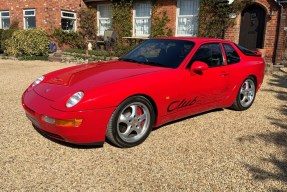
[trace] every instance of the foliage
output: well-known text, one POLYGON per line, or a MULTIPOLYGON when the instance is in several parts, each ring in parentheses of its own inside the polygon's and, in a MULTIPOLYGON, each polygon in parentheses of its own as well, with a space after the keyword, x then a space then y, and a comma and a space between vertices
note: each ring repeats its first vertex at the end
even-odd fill
POLYGON ((130 44, 121 37, 128 37, 132 36, 132 22, 131 17, 132 19, 133 0, 112 0, 112 28, 115 32, 117 37, 115 48, 117 55, 122 53, 124 49, 125 50, 126 50, 130 48, 130 44))
POLYGON ((130 36, 132 35, 131 30, 132 32, 132 22, 131 20, 132 16, 133 0, 112 0, 112 19, 113 19, 112 23, 112 27, 113 29, 116 33, 119 41, 121 41, 122 37, 126 36, 130 36))
POLYGON ((59 46, 65 45, 65 44, 70 46, 72 48, 84 48, 86 47, 86 43, 83 37, 80 33, 71 31, 64 31, 61 29, 55 29, 52 35, 52 38, 55 38, 59 46))
POLYGON ((18 30, 13 33, 11 38, 5 41, 6 50, 4 51, 9 55, 16 56, 31 55, 29 56, 35 55, 39 56, 44 55, 48 55, 48 49, 49 39, 47 34, 44 30, 40 29, 33 29, 29 30, 18 30))
POLYGON ((172 29, 167 27, 167 23, 171 22, 167 14, 167 11, 165 11, 159 12, 158 9, 159 5, 157 4, 157 0, 154 0, 153 5, 152 16, 151 31, 151 35, 149 36, 153 37, 168 36, 172 36, 172 29))
POLYGON ((25 55, 20 57, 19 56, 19 60, 46 60, 44 61, 48 60, 48 55, 40 55, 42 56, 34 55, 29 56, 31 55, 25 55))
POLYGON ((230 13, 235 13, 237 14, 242 11, 242 9, 252 2, 250 1, 252 0, 238 0, 234 1, 231 5, 227 5, 226 3, 219 3, 218 0, 201 0, 200 3, 199 24, 199 36, 210 37, 218 38, 222 38, 226 29, 234 24, 234 20, 228 17, 230 13))
POLYGON ((0 52, 4 53, 2 52, 4 52, 6 48, 5 47, 5 41, 11 38, 13 33, 15 33, 13 32, 17 30, 13 29, 8 29, 6 30, 0 29, 0 52))
POLYGON ((118 45, 116 50, 115 51, 115 56, 119 57, 125 54, 135 47, 136 45, 136 43, 131 43, 133 44, 126 44, 118 45))
MULTIPOLYGON (((115 53, 110 51, 100 50, 89 50, 88 53, 88 55, 97 56, 102 56, 111 57, 115 56, 115 53)), ((71 53, 80 54, 85 54, 86 51, 83 49, 68 49, 63 52, 71 53)))
POLYGON ((19 28, 19 21, 17 20, 13 20, 10 25, 10 26, 9 30, 10 29, 18 30, 19 28))
POLYGON ((2 48, 2 41, 3 43, 2 39, 2 35, 4 31, 3 29, 0 29, 0 53, 3 53, 4 50, 2 48))
POLYGON ((96 9, 90 8, 83 8, 79 11, 80 25, 80 34, 87 40, 91 40, 95 38, 96 38, 97 34, 97 14, 95 10, 96 9))

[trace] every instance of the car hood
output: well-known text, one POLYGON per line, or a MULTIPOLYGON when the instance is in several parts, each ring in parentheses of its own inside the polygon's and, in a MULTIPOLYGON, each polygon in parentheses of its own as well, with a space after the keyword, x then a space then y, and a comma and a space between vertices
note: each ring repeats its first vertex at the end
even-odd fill
POLYGON ((50 100, 54 101, 62 97, 72 94, 77 91, 84 91, 87 89, 95 88, 106 84, 113 83, 120 80, 140 75, 157 72, 158 71, 167 70, 167 68, 160 67, 140 64, 122 61, 114 61, 110 62, 106 62, 90 64, 81 65, 57 71, 47 75, 47 79, 40 84, 35 86, 34 90, 40 95, 50 100))

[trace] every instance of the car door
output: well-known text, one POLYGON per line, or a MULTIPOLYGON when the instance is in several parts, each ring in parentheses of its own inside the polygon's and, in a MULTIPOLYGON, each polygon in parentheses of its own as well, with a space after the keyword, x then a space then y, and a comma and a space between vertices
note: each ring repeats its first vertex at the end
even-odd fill
POLYGON ((179 89, 181 89, 179 98, 179 102, 175 103, 171 106, 169 106, 169 110, 177 109, 179 116, 185 116, 215 108, 220 106, 226 95, 228 90, 229 80, 229 71, 226 65, 225 60, 223 56, 222 45, 219 43, 209 43, 201 45, 195 53, 190 62, 187 68, 183 72, 181 79, 183 86, 179 89), (206 70, 200 71, 195 71, 191 70, 195 62, 198 61, 205 63, 207 65, 206 70))

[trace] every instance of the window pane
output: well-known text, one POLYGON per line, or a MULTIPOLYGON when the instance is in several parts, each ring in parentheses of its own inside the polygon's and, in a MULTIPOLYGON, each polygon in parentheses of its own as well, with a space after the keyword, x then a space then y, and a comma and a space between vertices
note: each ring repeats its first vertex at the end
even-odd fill
POLYGON ((238 63, 240 60, 240 58, 238 54, 232 46, 228 44, 224 44, 224 48, 226 55, 227 60, 227 64, 231 64, 238 63))
POLYGON ((71 19, 63 18, 61 20, 61 25, 63 30, 70 30, 74 31, 75 29, 75 20, 71 19))
POLYGON ((10 26, 10 18, 2 18, 2 28, 4 29, 8 29, 10 26))
POLYGON ((63 17, 66 17, 75 18, 75 14, 74 13, 62 12, 63 17))
POLYGON ((151 15, 151 4, 149 3, 136 3, 134 9, 135 7, 135 16, 138 17, 150 17, 151 15))
POLYGON ((34 16, 35 15, 35 11, 33 10, 26 11, 28 10, 25 11, 25 16, 34 16))
POLYGON ((150 19, 135 19, 135 34, 138 35, 149 35, 150 33, 150 25, 151 27, 150 19))
POLYGON ((99 19, 99 35, 104 35, 104 31, 110 29, 111 27, 111 20, 109 19, 99 19))
POLYGON ((151 24, 151 4, 149 3, 136 3, 134 6, 135 11, 134 20, 134 28, 135 30, 134 35, 137 36, 147 36, 150 34, 151 24))
POLYGON ((197 15, 198 13, 198 0, 180 0, 179 4, 180 12, 179 10, 179 15, 197 15))
POLYGON ((205 44, 200 47, 195 54, 192 60, 195 61, 201 61, 205 63, 210 67, 213 67, 220 66, 224 65, 223 58, 220 45, 218 44, 205 44))
POLYGON ((100 5, 99 8, 98 12, 99 10, 99 18, 111 18, 111 6, 109 5, 100 5))
POLYGON ((1 12, 1 16, 4 16, 9 17, 9 12, 1 12))
POLYGON ((136 61, 153 65, 159 65, 170 68, 177 68, 182 62, 194 46, 194 43, 190 41, 174 40, 173 40, 148 39, 150 40, 147 40, 127 54, 125 56, 121 57, 123 60, 127 59, 131 59, 136 60, 136 61))
POLYGON ((177 34, 180 35, 186 35, 195 36, 197 35, 198 27, 197 17, 182 17, 178 18, 178 23, 177 34))
POLYGON ((35 28, 36 26, 36 22, 35 17, 26 17, 25 20, 25 29, 35 28))
POLYGON ((179 0, 178 2, 178 6, 177 25, 177 35, 183 36, 187 35, 188 36, 195 36, 197 35, 198 27, 198 20, 199 4, 199 0, 179 0))

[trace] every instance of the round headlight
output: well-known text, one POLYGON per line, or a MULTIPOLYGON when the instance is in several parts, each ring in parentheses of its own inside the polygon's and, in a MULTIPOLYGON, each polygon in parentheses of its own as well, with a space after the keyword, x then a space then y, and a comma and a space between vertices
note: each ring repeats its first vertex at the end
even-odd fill
POLYGON ((32 87, 33 87, 38 84, 42 81, 44 80, 44 76, 42 76, 38 78, 32 83, 32 87))
POLYGON ((69 108, 73 107, 74 106, 80 102, 84 95, 84 93, 80 91, 81 92, 78 92, 72 95, 68 100, 66 104, 66 107, 69 108))

